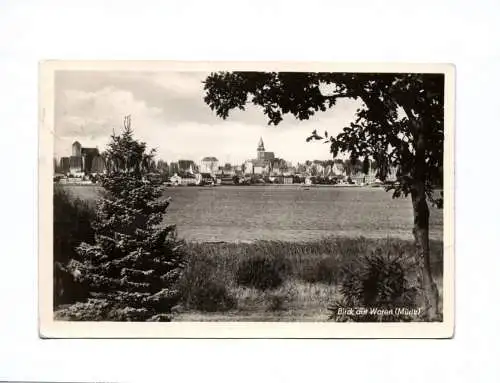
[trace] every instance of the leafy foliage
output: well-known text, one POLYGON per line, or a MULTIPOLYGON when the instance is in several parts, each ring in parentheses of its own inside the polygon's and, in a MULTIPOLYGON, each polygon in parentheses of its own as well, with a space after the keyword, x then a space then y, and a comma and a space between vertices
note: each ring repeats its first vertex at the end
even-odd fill
POLYGON ((130 125, 130 119, 126 117, 123 135, 112 135, 112 140, 106 153, 109 172, 102 178, 102 185, 106 192, 104 197, 98 202, 96 216, 93 226, 96 233, 94 245, 83 241, 76 249, 78 256, 68 262, 66 269, 76 276, 77 280, 88 285, 93 298, 104 300, 103 308, 98 312, 119 313, 107 317, 107 320, 117 320, 138 321, 151 320, 170 321, 172 308, 179 302, 179 293, 175 287, 184 267, 184 258, 183 243, 176 238, 175 226, 162 226, 161 221, 170 201, 160 199, 162 192, 161 188, 146 181, 142 176, 147 172, 154 153, 146 153, 146 144, 135 140, 130 125), (109 311, 108 304, 112 307, 109 311))

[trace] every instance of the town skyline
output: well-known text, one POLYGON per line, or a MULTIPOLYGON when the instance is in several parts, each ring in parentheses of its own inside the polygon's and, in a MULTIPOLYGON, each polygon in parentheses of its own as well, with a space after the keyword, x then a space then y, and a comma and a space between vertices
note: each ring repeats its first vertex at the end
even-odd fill
POLYGON ((256 107, 249 105, 246 111, 234 113, 225 121, 217 117, 203 101, 204 92, 202 82, 209 73, 191 72, 163 72, 159 73, 135 72, 58 72, 55 78, 56 102, 55 109, 55 157, 59 158, 71 155, 71 144, 76 140, 88 147, 97 147, 101 152, 106 149, 113 131, 118 134, 123 126, 123 116, 132 115, 132 127, 135 137, 147 143, 148 149, 157 148, 156 159, 171 162, 188 159, 198 162, 204 157, 214 156, 222 163, 238 164, 254 157, 258 141, 262 137, 266 150, 272 151, 278 157, 294 163, 310 160, 326 160, 333 159, 328 146, 320 142, 305 142, 313 129, 332 134, 340 131, 352 121, 352 117, 360 104, 351 100, 340 100, 335 109, 315 115, 308 121, 298 121, 288 114, 279 126, 269 126, 266 119, 256 107))
MULTIPOLYGON (((248 161, 255 159, 255 153, 257 146, 255 144, 254 152, 249 154, 249 156, 242 161, 231 161, 229 155, 226 159, 212 155, 206 155, 200 158, 194 158, 186 156, 171 160, 161 157, 157 154, 154 158, 155 163, 160 161, 168 163, 176 163, 180 161, 192 161, 197 164, 201 163, 206 158, 214 157, 218 162, 220 167, 228 163, 234 166, 236 165, 240 165, 248 161)), ((276 160, 283 160, 293 165, 302 164, 308 162, 336 160, 344 160, 348 158, 340 154, 334 158, 331 154, 326 158, 309 158, 302 160, 293 160, 281 157, 275 152, 271 151, 275 156, 276 160)), ((62 159, 71 157, 71 145, 69 150, 65 150, 63 156, 54 155, 54 159, 59 163, 62 159)), ((101 155, 106 149, 106 147, 99 147, 95 147, 101 155)), ((73 143, 85 144, 85 140, 75 140, 73 143)), ((151 149, 149 146, 147 150, 151 149)), ((265 147, 267 151, 267 146, 265 146, 265 147)))
MULTIPOLYGON (((160 160, 148 161, 146 165, 147 177, 150 181, 168 183, 172 185, 194 185, 203 186, 209 184, 240 184, 263 183, 288 184, 304 182, 310 184, 314 182, 330 184, 340 182, 359 184, 372 183, 376 181, 376 164, 372 161, 367 165, 358 160, 353 164, 350 159, 344 160, 307 160, 303 163, 297 162, 295 167, 292 162, 276 157, 274 152, 266 151, 261 137, 258 144, 255 158, 246 161, 242 164, 226 163, 220 161, 214 157, 204 157, 200 162, 189 159, 169 162, 160 160)), ((115 165, 107 160, 107 156, 102 156, 98 149, 82 146, 80 142, 76 141, 72 145, 72 155, 54 159, 54 182, 87 184, 97 182, 100 176, 107 173, 115 165)), ((388 175, 388 179, 394 179, 396 168, 392 167, 388 175)))

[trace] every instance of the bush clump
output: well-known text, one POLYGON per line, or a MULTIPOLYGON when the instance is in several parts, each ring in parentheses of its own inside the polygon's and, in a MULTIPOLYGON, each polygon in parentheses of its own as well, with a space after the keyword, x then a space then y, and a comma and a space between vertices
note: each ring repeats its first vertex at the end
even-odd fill
POLYGON ((91 223, 95 217, 95 212, 88 202, 72 197, 66 190, 61 187, 55 187, 53 198, 53 277, 54 284, 53 289, 53 297, 54 307, 63 304, 69 304, 84 299, 88 296, 88 287, 81 283, 76 282, 73 275, 67 271, 65 265, 72 259, 77 257, 76 247, 82 242, 92 241, 95 233, 91 223))
POLYGON ((202 257, 193 257, 188 264, 178 286, 182 297, 182 304, 187 308, 207 312, 227 311, 236 307, 236 300, 229 292, 226 285, 217 275, 217 266, 214 260, 202 257))
POLYGON ((236 271, 236 281, 238 285, 256 288, 260 290, 274 289, 282 285, 290 268, 289 262, 282 257, 275 257, 269 256, 255 255, 240 262, 236 271))
POLYGON ((351 321, 372 322, 377 321, 392 322, 408 320, 415 320, 415 318, 397 314, 394 309, 403 307, 410 309, 417 307, 417 298, 418 290, 413 278, 416 266, 404 258, 404 253, 390 251, 384 252, 380 247, 368 254, 363 255, 356 261, 344 266, 342 279, 339 285, 340 296, 329 309, 331 313, 330 318, 339 321, 351 321), (353 308, 367 308, 368 312, 361 315, 346 315, 346 311, 353 308), (378 309, 384 311, 383 315, 369 310, 378 309), (347 310, 338 310, 343 308, 347 310))

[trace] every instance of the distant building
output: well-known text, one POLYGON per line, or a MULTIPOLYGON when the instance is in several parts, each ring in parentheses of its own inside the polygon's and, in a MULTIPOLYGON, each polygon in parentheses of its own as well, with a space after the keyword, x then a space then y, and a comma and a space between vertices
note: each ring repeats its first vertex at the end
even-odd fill
POLYGON ((223 168, 223 175, 227 177, 233 177, 236 173, 235 169, 234 168, 230 163, 226 163, 223 168))
POLYGON ((266 161, 272 161, 275 157, 274 152, 266 152, 265 149, 262 137, 261 137, 258 144, 257 153, 257 160, 266 161))
POLYGON ((197 173, 195 176, 197 186, 198 185, 212 185, 215 183, 215 179, 212 175, 211 173, 197 173))
POLYGON ((182 180, 182 178, 176 173, 171 177, 170 178, 170 182, 174 185, 180 185, 182 180))
POLYGON ((69 172, 72 174, 76 175, 82 173, 83 173, 83 164, 82 157, 80 156, 70 156, 69 159, 69 172))
POLYGON ((274 152, 266 152, 262 138, 259 139, 257 150, 257 158, 244 163, 245 167, 244 172, 246 174, 253 174, 258 175, 269 174, 272 166, 272 163, 275 158, 274 152), (251 162, 251 165, 248 163, 251 162))
POLYGON ((242 169, 244 174, 247 175, 253 174, 253 170, 254 166, 252 161, 250 160, 243 162, 242 169))
POLYGON ((205 157, 201 160, 200 165, 200 173, 207 173, 214 174, 218 168, 219 164, 219 160, 215 157, 205 157))
POLYGON ((103 173, 105 170, 105 162, 97 148, 85 148, 76 140, 72 145, 72 155, 68 157, 62 157, 60 161, 60 173, 67 174, 69 173, 76 176, 88 175, 94 173, 103 173))
POLYGON ((219 166, 217 170, 215 172, 215 176, 219 178, 223 177, 224 175, 224 168, 221 166, 219 166))
POLYGON ((181 185, 186 186, 192 185, 196 185, 197 180, 195 175, 191 174, 184 174, 181 178, 181 185))
POLYGON ((367 174, 363 173, 362 171, 358 171, 353 174, 350 175, 351 180, 355 183, 358 184, 372 184, 378 181, 379 181, 376 177, 376 169, 374 169, 371 165, 370 167, 367 174))
POLYGON ((82 147, 80 143, 77 141, 75 141, 72 145, 72 156, 76 157, 80 157, 81 155, 81 151, 82 147))
POLYGON ((63 174, 68 174, 70 171, 70 158, 68 157, 62 157, 60 160, 59 172, 63 174))
POLYGON ((311 166, 312 169, 314 169, 313 171, 314 175, 320 176, 324 176, 325 174, 325 167, 322 161, 318 160, 314 160, 311 166))
POLYGON ((345 168, 343 164, 339 162, 335 162, 332 166, 332 171, 333 175, 340 176, 345 176, 346 174, 345 168))
POLYGON ((264 174, 269 173, 269 165, 264 162, 265 161, 256 160, 253 165, 253 174, 260 175, 264 174))
POLYGON ((293 184, 294 177, 289 175, 280 175, 276 176, 270 176, 269 179, 270 182, 280 184, 293 184))
POLYGON ((171 178, 170 176, 170 182, 174 185, 180 185, 185 186, 192 185, 196 185, 197 181, 197 179, 195 175, 186 173, 180 174, 175 173, 171 178))

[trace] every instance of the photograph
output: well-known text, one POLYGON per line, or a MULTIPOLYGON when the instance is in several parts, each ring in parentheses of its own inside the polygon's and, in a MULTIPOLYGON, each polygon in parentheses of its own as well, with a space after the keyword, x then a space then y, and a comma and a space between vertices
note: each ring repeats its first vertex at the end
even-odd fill
POLYGON ((454 326, 454 253, 453 240, 455 67, 451 64, 410 64, 246 62, 78 61, 51 60, 39 63, 39 240, 39 293, 40 337, 174 337, 226 338, 452 337, 454 326))

